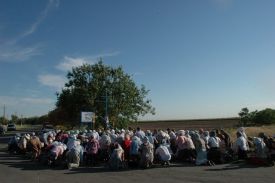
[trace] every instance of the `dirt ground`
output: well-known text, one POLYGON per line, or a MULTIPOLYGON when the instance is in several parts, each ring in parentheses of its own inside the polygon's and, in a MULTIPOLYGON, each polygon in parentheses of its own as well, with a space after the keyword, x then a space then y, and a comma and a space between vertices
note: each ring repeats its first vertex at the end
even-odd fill
POLYGON ((197 130, 201 128, 210 130, 211 129, 218 128, 216 129, 225 128, 232 128, 237 126, 238 122, 238 118, 223 118, 219 119, 211 119, 191 120, 171 120, 151 121, 143 121, 130 125, 130 127, 134 128, 139 127, 145 130, 147 129, 151 130, 156 129, 166 129, 168 128, 177 130, 186 129, 190 129, 197 130))

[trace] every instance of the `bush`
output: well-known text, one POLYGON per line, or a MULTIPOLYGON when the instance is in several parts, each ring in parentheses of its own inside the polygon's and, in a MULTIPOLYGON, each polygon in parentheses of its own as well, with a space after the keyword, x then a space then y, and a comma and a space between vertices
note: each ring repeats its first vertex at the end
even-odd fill
POLYGON ((267 109, 257 112, 255 116, 253 121, 254 121, 255 124, 260 125, 267 124, 271 124, 275 123, 275 110, 273 109, 271 109, 267 108, 267 109))

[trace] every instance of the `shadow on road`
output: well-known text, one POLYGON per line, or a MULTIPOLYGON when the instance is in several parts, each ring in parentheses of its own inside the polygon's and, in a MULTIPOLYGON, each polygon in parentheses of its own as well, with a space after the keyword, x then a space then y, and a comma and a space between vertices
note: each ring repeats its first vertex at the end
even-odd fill
MULTIPOLYGON (((44 165, 39 162, 35 161, 31 161, 31 160, 21 155, 10 154, 5 151, 0 150, 0 163, 9 167, 11 167, 22 170, 30 171, 51 170, 64 170, 66 169, 64 165, 58 165, 54 167, 49 167, 51 166, 44 165)), ((93 167, 82 166, 77 168, 71 169, 70 168, 69 172, 65 172, 64 174, 69 174, 90 173, 97 173, 116 172, 125 172, 130 171, 141 170, 143 169, 135 168, 126 168, 118 170, 110 170, 109 167, 105 166, 104 164, 100 164, 100 165, 93 167)), ((153 169, 166 168, 168 169, 172 167, 191 167, 195 165, 189 164, 182 164, 178 163, 180 164, 172 164, 168 167, 164 167, 160 165, 153 165, 153 167, 148 169, 149 170, 153 168, 153 169)))
POLYGON ((99 173, 114 172, 118 172, 116 173, 122 172, 126 172, 140 170, 147 171, 145 170, 156 169, 168 168, 167 169, 174 167, 190 167, 194 165, 188 164, 172 164, 168 167, 164 167, 160 165, 154 165, 150 168, 146 169, 134 168, 125 168, 117 170, 112 170, 108 168, 109 167, 103 165, 94 167, 81 167, 69 170, 71 171, 69 172, 63 173, 66 174, 70 174, 87 173, 99 173))
POLYGON ((54 168, 47 166, 45 166, 37 162, 34 162, 29 159, 25 158, 20 155, 9 154, 9 153, 1 151, 0 154, 0 162, 3 166, 4 165, 15 168, 23 170, 37 171, 41 170, 50 169, 60 170, 63 168, 59 167, 54 167, 54 168))
MULTIPOLYGON (((6 149, 7 148, 2 146, 0 149, 0 164, 15 168, 22 170, 32 171, 49 170, 64 170, 66 169, 64 165, 60 165, 53 167, 48 166, 36 161, 31 161, 30 159, 23 157, 25 156, 19 155, 9 154, 6 149)), ((64 172, 64 174, 68 174, 91 173, 96 173, 117 172, 125 172, 129 171, 142 170, 138 168, 126 168, 115 171, 114 170, 110 170, 107 165, 101 164, 100 165, 93 167, 82 166, 78 168, 71 169, 67 172, 68 171, 64 172)), ((262 167, 264 166, 258 166, 250 164, 244 161, 237 161, 227 164, 212 166, 211 167, 207 166, 206 166, 204 170, 210 172, 221 171, 234 170, 246 168, 253 168, 253 169, 262 167)), ((187 163, 174 163, 176 164, 172 164, 168 167, 164 167, 158 164, 152 166, 153 169, 165 168, 170 169, 168 168, 179 167, 195 167, 195 165, 187 163)))
MULTIPOLYGON (((232 162, 221 167, 217 166, 219 167, 215 166, 205 170, 208 171, 219 171, 234 170, 246 168, 259 168, 264 166, 258 166, 251 164, 247 163, 249 162, 244 161, 240 161, 242 160, 238 161, 232 162)), ((267 165, 266 167, 268 167, 267 165)))

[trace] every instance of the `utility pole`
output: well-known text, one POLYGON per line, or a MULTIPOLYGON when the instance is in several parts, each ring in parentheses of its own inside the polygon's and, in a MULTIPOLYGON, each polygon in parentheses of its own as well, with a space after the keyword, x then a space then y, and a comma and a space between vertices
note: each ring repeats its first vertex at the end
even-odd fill
POLYGON ((5 109, 6 111, 5 107, 5 103, 4 105, 4 109, 3 114, 3 118, 5 118, 5 109))
POLYGON ((108 115, 108 101, 107 90, 106 88, 105 97, 105 116, 107 119, 108 115))
POLYGON ((21 121, 20 119, 21 123, 21 127, 22 127, 23 119, 23 115, 21 115, 21 121))

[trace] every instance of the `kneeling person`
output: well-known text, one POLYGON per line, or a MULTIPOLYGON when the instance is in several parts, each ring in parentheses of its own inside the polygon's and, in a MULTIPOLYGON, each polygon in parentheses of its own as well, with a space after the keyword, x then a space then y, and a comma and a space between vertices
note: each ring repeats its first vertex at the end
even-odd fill
POLYGON ((171 155, 168 149, 165 145, 165 141, 163 141, 161 145, 160 143, 160 145, 156 150, 155 154, 159 159, 162 165, 168 165, 171 163, 169 162, 171 159, 171 155))

